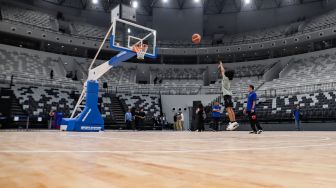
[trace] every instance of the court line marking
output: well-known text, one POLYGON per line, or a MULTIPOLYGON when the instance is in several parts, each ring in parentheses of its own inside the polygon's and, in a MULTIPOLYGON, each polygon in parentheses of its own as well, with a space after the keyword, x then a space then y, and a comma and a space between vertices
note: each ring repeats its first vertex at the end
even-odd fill
MULTIPOLYGON (((137 142, 153 143, 154 142, 164 142, 181 141, 196 142, 200 142, 209 141, 218 142, 218 140, 229 141, 227 140, 222 140, 225 139, 232 138, 245 139, 252 138, 247 135, 246 136, 246 137, 231 137, 211 138, 206 138, 186 139, 187 138, 180 139, 176 138, 172 139, 161 140, 154 137, 155 140, 143 140, 137 139, 121 138, 113 137, 99 136, 83 135, 83 133, 79 134, 64 134, 46 133, 49 134, 54 135, 62 137, 68 137, 66 136, 73 137, 90 138, 94 138, 112 140, 121 140, 137 142)), ((265 138, 284 137, 288 137, 293 135, 287 135, 267 136, 260 136, 259 134, 258 138, 265 138)), ((306 136, 309 137, 317 137, 315 136, 306 136)))
MULTIPOLYGON (((177 142, 184 141, 197 143, 214 142, 218 143, 223 142, 232 142, 232 140, 227 140, 233 138, 242 139, 241 137, 229 137, 213 138, 209 139, 207 138, 187 139, 181 139, 161 140, 158 139, 154 140, 142 140, 123 138, 117 138, 101 136, 95 136, 79 134, 65 134, 67 135, 61 134, 63 135, 51 133, 49 134, 62 137, 68 137, 91 138, 103 139, 108 140, 120 140, 137 142, 152 143, 163 142, 161 141, 177 142)), ((271 142, 277 144, 277 143, 281 143, 296 142, 294 143, 301 142, 307 142, 324 141, 331 140, 331 138, 330 137, 326 137, 308 136, 301 137, 303 136, 294 138, 307 138, 309 137, 314 138, 318 138, 320 139, 308 140, 299 140, 283 141, 279 141, 271 142)), ((262 136, 254 137, 259 139, 262 138, 287 137, 291 137, 294 135, 283 135, 267 136, 262 136)), ((235 143, 245 143, 243 142, 239 142, 239 140, 234 140, 235 143)), ((243 139, 247 139, 252 138, 250 137, 243 137, 243 139)), ((267 142, 269 143, 274 140, 268 140, 267 142)), ((89 140, 84 140, 87 141, 91 141, 89 140)), ((4 137, 2 136, 0 135, 0 137, 4 137)))
MULTIPOLYGON (((237 151, 246 151, 259 150, 280 149, 297 148, 312 147, 316 147, 336 145, 336 143, 325 143, 323 144, 297 145, 287 146, 258 147, 250 148, 234 148, 214 149, 208 150, 210 149, 200 150, 192 149, 180 150, 122 150, 0 150, 0 153, 114 153, 118 154, 129 153, 195 153, 214 152, 237 151)), ((54 135, 63 137, 69 136, 87 138, 111 139, 113 140, 116 139, 131 141, 144 141, 144 140, 125 139, 121 138, 114 138, 101 136, 79 135, 72 134, 68 135, 52 134, 54 135)), ((322 141, 331 140, 331 137, 323 137, 317 140, 316 139, 312 140, 295 140, 298 141, 322 141)), ((277 135, 273 136, 259 136, 253 138, 283 137, 289 137, 294 135, 277 135)), ((191 142, 200 141, 207 142, 211 139, 205 139, 199 138, 198 140, 192 139, 182 139, 182 140, 191 142)), ((282 141, 274 143, 282 143, 293 142, 293 141, 282 141)), ((218 139, 227 139, 233 137, 224 137, 216 139, 218 143, 218 139)), ((318 136, 306 136, 300 138, 316 137, 318 136)), ((156 140, 154 141, 145 141, 147 142, 158 142, 161 140, 156 140)), ((175 141, 179 139, 177 139, 167 140, 168 141, 175 141)), ((226 142, 230 142, 230 140, 222 140, 226 142)), ((243 137, 246 138, 251 138, 253 137, 243 137)), ((245 142, 240 142, 243 143, 245 142)))
MULTIPOLYGON (((237 140, 230 140, 228 139, 233 137, 229 137, 230 138, 207 139, 184 139, 178 140, 180 139, 173 140, 175 139, 170 140, 166 140, 164 141, 175 142, 185 141, 191 143, 202 143, 213 142, 217 143, 226 142, 245 143, 245 142, 237 140)), ((303 140, 299 140, 281 141, 271 140, 267 140, 268 143, 276 143, 274 144, 281 143, 287 143, 310 142, 315 142, 331 140, 331 138, 329 137, 316 137, 318 139, 303 140)), ((96 138, 110 140, 116 140, 133 141, 137 142, 154 143, 161 142, 161 140, 151 140, 146 141, 142 140, 138 140, 130 139, 131 140, 125 139, 121 139, 105 137, 100 137, 88 136, 90 137, 82 136, 85 138, 96 138)), ((316 136, 308 136, 306 137, 300 137, 303 138, 314 137, 316 136)), ((262 141, 264 140, 259 140, 262 141)))
POLYGON ((148 151, 142 150, 110 150, 0 150, 0 153, 106 153, 119 154, 140 153, 213 153, 231 151, 251 151, 260 150, 281 149, 298 148, 315 147, 334 146, 336 143, 328 143, 324 144, 313 144, 307 145, 285 146, 275 146, 269 147, 239 148, 214 149, 212 150, 159 150, 146 150, 148 151))
MULTIPOLYGON (((191 142, 229 142, 233 140, 227 140, 231 138, 234 138, 241 139, 243 138, 235 137, 231 137, 213 138, 209 139, 205 138, 204 139, 200 138, 196 139, 180 139, 162 140, 158 140, 160 139, 154 140, 139 140, 135 139, 119 138, 114 138, 102 136, 79 135, 78 135, 66 135, 68 136, 75 137, 90 138, 94 138, 112 140, 121 140, 139 142, 143 142, 147 143, 160 142, 164 141, 165 142, 167 141, 170 142, 184 141, 191 142)), ((318 138, 320 139, 308 140, 295 140, 294 142, 299 142, 318 141, 322 141, 331 140, 331 138, 329 137, 325 137, 309 136, 305 136, 303 137, 294 137, 297 138, 307 138, 309 137, 314 138, 318 138)), ((275 136, 262 136, 257 138, 263 138, 286 137, 291 137, 294 135, 279 135, 275 136)), ((294 141, 282 141, 278 142, 275 143, 283 143, 292 142, 294 141)), ((247 139, 252 137, 244 137, 243 139, 247 139)))

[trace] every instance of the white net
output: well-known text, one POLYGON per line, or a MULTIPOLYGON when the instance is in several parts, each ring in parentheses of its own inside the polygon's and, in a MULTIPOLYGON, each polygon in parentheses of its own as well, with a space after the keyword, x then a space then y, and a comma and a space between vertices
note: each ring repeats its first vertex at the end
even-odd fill
POLYGON ((137 54, 137 59, 143 60, 147 51, 148 47, 148 45, 144 44, 137 44, 133 46, 133 52, 134 50, 137 54))

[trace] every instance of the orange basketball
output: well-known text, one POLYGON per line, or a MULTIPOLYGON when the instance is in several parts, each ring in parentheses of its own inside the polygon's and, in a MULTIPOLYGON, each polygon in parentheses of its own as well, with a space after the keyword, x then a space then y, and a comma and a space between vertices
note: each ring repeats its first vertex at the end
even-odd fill
POLYGON ((192 37, 192 42, 195 44, 199 44, 201 40, 201 36, 198 34, 193 34, 192 37))

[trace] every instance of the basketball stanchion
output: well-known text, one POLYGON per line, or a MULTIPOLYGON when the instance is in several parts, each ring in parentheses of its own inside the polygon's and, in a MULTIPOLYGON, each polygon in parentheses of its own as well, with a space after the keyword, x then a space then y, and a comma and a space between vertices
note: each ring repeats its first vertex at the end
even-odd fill
POLYGON ((115 17, 112 20, 112 24, 100 46, 88 70, 88 77, 83 87, 82 92, 70 117, 71 118, 63 118, 61 123, 60 130, 65 131, 86 131, 84 132, 100 131, 104 131, 104 120, 100 112, 97 107, 98 100, 99 86, 98 79, 106 73, 112 68, 119 66, 123 62, 129 60, 135 56, 140 60, 144 60, 145 57, 150 58, 157 58, 156 39, 156 30, 115 17), (109 44, 112 49, 119 51, 117 55, 113 57, 109 60, 93 68, 93 66, 104 44, 109 36, 110 36, 109 44))

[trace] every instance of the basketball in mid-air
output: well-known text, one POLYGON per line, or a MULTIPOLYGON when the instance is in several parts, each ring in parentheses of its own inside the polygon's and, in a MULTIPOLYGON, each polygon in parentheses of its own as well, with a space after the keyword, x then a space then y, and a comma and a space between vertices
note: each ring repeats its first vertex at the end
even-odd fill
POLYGON ((201 36, 200 35, 196 33, 197 34, 193 34, 192 37, 192 42, 195 44, 199 44, 201 41, 201 36))

